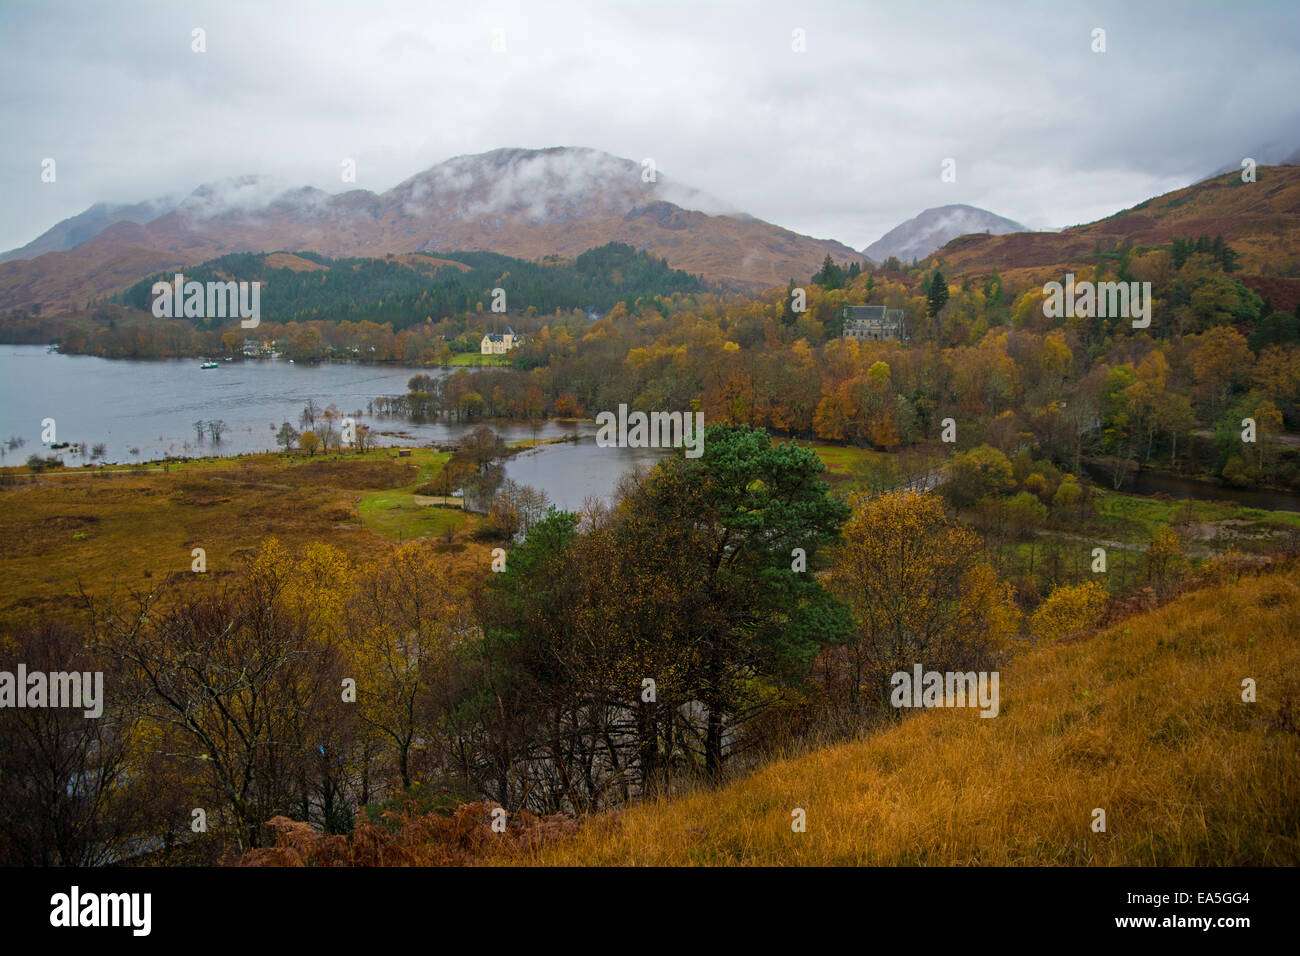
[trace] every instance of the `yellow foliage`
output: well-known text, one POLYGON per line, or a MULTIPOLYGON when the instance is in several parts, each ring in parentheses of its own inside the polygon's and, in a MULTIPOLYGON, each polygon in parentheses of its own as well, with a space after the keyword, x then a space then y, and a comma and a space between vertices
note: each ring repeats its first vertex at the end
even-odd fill
POLYGON ((1081 585, 1057 587, 1032 615, 1029 628, 1033 634, 1046 641, 1053 641, 1084 629, 1095 622, 1109 600, 1107 592, 1097 582, 1087 582, 1081 585))

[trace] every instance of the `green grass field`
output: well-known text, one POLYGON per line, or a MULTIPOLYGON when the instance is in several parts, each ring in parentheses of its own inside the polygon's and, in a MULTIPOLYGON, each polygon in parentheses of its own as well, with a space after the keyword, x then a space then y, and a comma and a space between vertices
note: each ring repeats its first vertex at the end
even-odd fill
POLYGON ((414 490, 435 478, 450 458, 450 453, 433 451, 428 449, 414 449, 411 460, 419 469, 416 480, 402 487, 373 492, 362 496, 357 505, 357 511, 365 527, 390 539, 398 541, 408 541, 418 537, 444 535, 449 531, 458 531, 474 518, 460 509, 418 504, 414 500, 414 490))
POLYGON ((480 353, 453 353, 451 360, 448 364, 452 367, 505 366, 510 365, 509 355, 484 355, 480 353))

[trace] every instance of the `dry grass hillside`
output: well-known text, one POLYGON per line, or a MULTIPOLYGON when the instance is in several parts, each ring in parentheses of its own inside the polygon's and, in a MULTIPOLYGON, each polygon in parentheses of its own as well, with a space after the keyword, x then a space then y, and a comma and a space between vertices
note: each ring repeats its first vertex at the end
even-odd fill
POLYGON ((1101 220, 1054 233, 1015 233, 1003 235, 969 235, 953 240, 934 255, 956 272, 976 275, 997 270, 1008 277, 1064 271, 1065 267, 1092 264, 1095 250, 1110 251, 1121 241, 1133 245, 1166 245, 1176 238, 1221 235, 1240 254, 1239 273, 1292 277, 1300 273, 1300 166, 1259 167, 1255 183, 1243 183, 1239 172, 1226 174, 1146 201, 1101 220))
POLYGON ((1101 632, 1029 651, 1001 670, 1001 716, 982 720, 974 710, 929 710, 860 742, 823 749, 776 763, 722 789, 646 805, 587 822, 576 835, 516 853, 518 861, 548 865, 1175 865, 1296 864, 1300 857, 1300 570, 1290 565, 1188 593, 1161 608, 1132 616, 1101 632), (1242 702, 1242 680, 1257 680, 1258 702, 1242 702), (791 832, 793 809, 806 810, 807 832, 791 832), (1106 810, 1106 832, 1092 832, 1094 807, 1106 810))

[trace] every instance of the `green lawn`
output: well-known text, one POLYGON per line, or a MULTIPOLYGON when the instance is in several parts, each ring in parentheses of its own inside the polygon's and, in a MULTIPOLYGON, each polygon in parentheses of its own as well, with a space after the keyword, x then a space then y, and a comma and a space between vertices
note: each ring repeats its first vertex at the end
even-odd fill
POLYGON ((871 449, 828 444, 820 441, 799 443, 804 447, 811 447, 827 467, 832 477, 846 477, 855 466, 870 462, 879 462, 888 458, 889 454, 871 449))
POLYGON ((1097 489, 1095 493, 1100 521, 1112 536, 1135 541, 1151 539, 1158 529, 1184 521, 1190 515, 1192 521, 1202 523, 1227 521, 1244 522, 1256 531, 1273 533, 1300 528, 1300 513, 1249 508, 1231 501, 1199 501, 1167 500, 1133 496, 1097 489))
POLYGON ((414 500, 414 490, 437 476, 450 458, 450 454, 429 449, 413 449, 411 460, 420 468, 417 480, 406 486, 369 493, 362 496, 357 505, 357 511, 365 527, 394 540, 406 541, 420 537, 444 534, 449 530, 458 530, 471 518, 459 509, 417 504, 414 500))
POLYGON ((507 366, 511 363, 508 355, 486 355, 479 353, 454 353, 449 364, 453 367, 494 366, 507 366))

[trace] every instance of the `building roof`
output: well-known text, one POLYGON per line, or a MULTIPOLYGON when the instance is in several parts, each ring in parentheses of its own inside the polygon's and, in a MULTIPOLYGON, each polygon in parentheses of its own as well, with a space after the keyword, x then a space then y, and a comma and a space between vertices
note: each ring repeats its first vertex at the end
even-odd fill
POLYGON ((843 317, 850 323, 863 322, 897 322, 903 319, 903 309, 888 309, 883 306, 847 306, 843 317))

